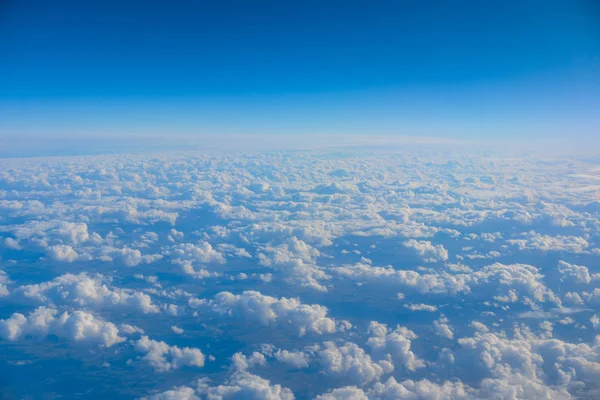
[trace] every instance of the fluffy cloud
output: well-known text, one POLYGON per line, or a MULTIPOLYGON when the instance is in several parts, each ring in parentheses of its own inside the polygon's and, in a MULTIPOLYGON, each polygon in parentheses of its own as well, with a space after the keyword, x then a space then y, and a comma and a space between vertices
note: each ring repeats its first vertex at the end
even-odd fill
POLYGON ((54 245, 49 248, 48 253, 51 258, 57 261, 67 262, 69 263, 75 261, 79 256, 77 252, 69 245, 54 245))
POLYGON ((216 295, 208 304, 214 311, 224 314, 241 317, 247 320, 266 325, 281 321, 281 323, 289 324, 302 336, 308 332, 318 334, 332 333, 336 331, 336 322, 327 316, 328 308, 318 305, 310 305, 302 304, 299 299, 284 297, 280 299, 264 295, 256 291, 245 291, 239 295, 235 295, 229 292, 222 292, 216 295))
POLYGON ((196 399, 225 400, 242 399, 265 400, 294 400, 294 395, 291 390, 278 384, 271 385, 270 381, 244 371, 239 371, 232 374, 223 385, 211 386, 209 379, 201 379, 196 382, 195 387, 178 387, 171 390, 148 397, 149 400, 186 399, 196 399))
POLYGON ((182 348, 175 346, 171 346, 164 342, 150 339, 146 336, 143 336, 135 342, 135 348, 137 351, 146 354, 141 358, 150 364, 156 371, 163 372, 180 368, 183 366, 204 367, 205 356, 199 349, 186 347, 182 348))
POLYGON ((305 368, 309 366, 310 356, 304 352, 281 350, 280 348, 274 355, 279 362, 287 364, 295 368, 305 368))
POLYGON ((521 235, 524 239, 513 239, 506 241, 522 250, 560 251, 574 253, 584 253, 589 246, 589 244, 587 240, 581 237, 557 235, 558 236, 551 236, 538 233, 534 231, 530 231, 521 235))
POLYGON ((286 281, 292 284, 299 284, 300 286, 309 287, 319 291, 327 291, 327 287, 323 285, 320 281, 330 279, 330 276, 316 265, 316 258, 320 255, 319 251, 315 249, 303 241, 292 236, 287 242, 275 247, 267 246, 262 253, 259 254, 259 259, 262 265, 277 269, 284 276, 286 281))
POLYGON ((13 341, 21 339, 27 336, 40 336, 44 337, 50 334, 66 339, 78 342, 88 342, 109 347, 126 340, 119 336, 119 330, 114 324, 99 319, 84 311, 64 312, 60 315, 57 309, 39 307, 26 317, 22 314, 16 313, 6 320, 0 320, 0 337, 6 340, 13 341))
POLYGON ((104 283, 105 279, 102 275, 90 276, 83 272, 77 275, 67 274, 58 277, 48 282, 20 287, 17 292, 27 297, 43 303, 60 304, 68 303, 80 306, 90 306, 123 307, 139 311, 146 314, 160 312, 159 307, 153 304, 150 297, 146 294, 132 290, 126 290, 115 288, 111 288, 104 283))
POLYGON ((414 249, 426 262, 448 261, 448 251, 441 245, 432 245, 432 243, 428 241, 419 241, 412 239, 403 243, 405 247, 414 249))
POLYGON ((369 326, 369 332, 370 336, 367 342, 367 346, 371 347, 372 353, 377 359, 384 359, 388 354, 396 364, 401 365, 410 371, 412 371, 418 368, 424 367, 424 362, 417 357, 411 350, 411 341, 417 338, 416 334, 405 327, 397 326, 395 330, 391 330, 384 324, 372 321, 369 326))
POLYGON ((558 270, 561 275, 563 280, 581 284, 589 284, 592 279, 589 272, 587 267, 567 263, 563 261, 559 261, 558 270))
POLYGON ((442 315, 439 320, 435 321, 434 322, 433 324, 435 333, 439 336, 444 337, 448 339, 453 339, 454 335, 453 331, 448 323, 450 321, 446 317, 442 315))
POLYGON ((330 341, 324 343, 318 354, 321 365, 324 371, 331 375, 341 377, 346 377, 359 385, 363 385, 380 379, 382 375, 392 372, 394 368, 393 364, 389 360, 384 360, 377 362, 373 361, 370 356, 366 354, 364 350, 354 343, 348 342, 338 345, 330 341))
POLYGON ((4 271, 0 270, 0 297, 7 296, 9 295, 8 286, 9 283, 11 283, 10 279, 9 279, 7 274, 4 271))

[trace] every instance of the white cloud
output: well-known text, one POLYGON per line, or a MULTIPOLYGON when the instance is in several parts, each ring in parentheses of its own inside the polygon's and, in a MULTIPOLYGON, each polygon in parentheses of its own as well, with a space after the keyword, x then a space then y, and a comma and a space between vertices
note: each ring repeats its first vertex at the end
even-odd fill
POLYGON ((84 311, 64 312, 60 315, 57 309, 39 307, 26 317, 22 314, 16 313, 6 320, 0 320, 0 337, 6 340, 13 341, 21 339, 27 336, 45 336, 51 334, 66 339, 78 342, 86 342, 103 345, 108 347, 126 340, 119 336, 119 330, 114 324, 99 319, 84 311))
POLYGON ((570 281, 576 283, 585 284, 589 284, 592 279, 590 275, 587 267, 567 263, 563 261, 559 261, 558 266, 558 270, 562 277, 563 281, 570 281))
POLYGON ((454 338, 454 334, 452 329, 448 323, 450 321, 446 317, 442 315, 439 320, 435 320, 433 324, 435 333, 439 336, 444 337, 448 339, 452 339, 454 338))
POLYGON ((0 297, 8 296, 9 295, 8 286, 11 282, 11 281, 8 276, 4 271, 0 270, 0 297))
POLYGON ((85 272, 77 275, 66 274, 44 283, 22 286, 17 291, 26 297, 44 303, 61 304, 68 303, 80 306, 91 306, 124 307, 139 311, 146 314, 159 312, 158 306, 154 305, 147 294, 131 290, 111 288, 104 283, 105 279, 102 275, 89 276, 85 272))
POLYGON ((369 355, 365 353, 363 349, 351 342, 346 342, 339 346, 333 342, 329 341, 324 343, 319 353, 319 360, 324 371, 328 374, 339 377, 345 377, 362 386, 371 382, 379 380, 383 374, 392 372, 394 368, 391 362, 384 360, 377 362, 373 361, 369 355))
POLYGON ((225 314, 239 316, 247 320, 257 322, 263 325, 269 325, 276 322, 290 325, 302 336, 307 333, 323 334, 336 332, 336 322, 327 316, 328 308, 318 305, 310 305, 302 304, 299 299, 284 297, 280 299, 264 295, 256 291, 245 291, 239 295, 235 295, 229 292, 222 292, 216 295, 214 299, 208 303, 214 311, 225 314))
POLYGON ((12 238, 5 238, 4 241, 4 246, 9 249, 15 250, 19 250, 22 248, 21 247, 18 241, 12 238))
POLYGON ((437 307, 435 306, 424 304, 414 304, 410 303, 412 304, 405 304, 404 307, 412 311, 420 311, 433 312, 437 311, 437 307))
POLYGON ((524 239, 513 239, 506 241, 522 250, 558 251, 563 251, 573 253, 584 253, 589 246, 588 241, 582 237, 557 235, 558 236, 551 236, 538 233, 534 231, 530 231, 521 235, 524 239))
POLYGON ((139 352, 146 354, 141 358, 148 362, 156 371, 163 372, 180 368, 183 366, 204 367, 205 356, 199 349, 186 347, 182 348, 175 346, 171 346, 164 342, 150 339, 146 336, 143 336, 135 342, 135 349, 139 352))
POLYGON ((291 390, 278 384, 271 384, 270 381, 247 372, 235 372, 223 385, 211 386, 207 380, 198 380, 196 392, 204 398, 217 400, 240 399, 267 400, 294 400, 294 396, 291 390))
POLYGON ((310 356, 304 352, 283 350, 279 349, 274 355, 279 362, 287 364, 295 368, 305 368, 309 366, 310 356))
POLYGON ((395 364, 404 366, 407 370, 412 371, 425 366, 424 362, 415 355, 411 349, 411 341, 417 338, 416 334, 405 327, 397 326, 395 330, 391 330, 384 324, 372 321, 369 326, 369 332, 370 336, 367 343, 376 359, 384 359, 387 355, 391 356, 395 364))
POLYGON ((49 248, 48 253, 51 258, 57 261, 61 261, 70 263, 76 260, 79 256, 77 252, 69 245, 54 245, 49 248))
POLYGON ((432 245, 432 243, 428 241, 419 241, 412 239, 404 242, 404 246, 416 250, 426 262, 448 261, 448 251, 441 245, 432 245))
POLYGON ((266 364, 266 360, 265 356, 261 353, 257 352, 253 352, 250 356, 246 356, 239 352, 232 355, 232 369, 240 371, 245 371, 249 368, 256 366, 261 366, 266 364))

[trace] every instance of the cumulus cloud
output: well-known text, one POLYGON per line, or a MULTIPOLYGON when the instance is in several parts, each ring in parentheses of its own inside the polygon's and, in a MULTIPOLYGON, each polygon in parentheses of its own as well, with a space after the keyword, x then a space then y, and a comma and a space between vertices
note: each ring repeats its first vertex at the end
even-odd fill
POLYGON ((286 281, 290 283, 312 288, 319 291, 327 291, 327 287, 321 283, 321 281, 331 279, 329 275, 316 265, 316 258, 320 255, 319 251, 303 241, 292 236, 287 242, 275 247, 267 246, 258 256, 262 265, 277 269, 284 276, 286 281))
POLYGON ((8 276, 4 271, 0 270, 0 297, 7 296, 9 295, 8 286, 9 282, 10 284, 11 282, 8 276))
POLYGON ((398 326, 393 331, 384 324, 372 321, 369 326, 369 332, 370 336, 367 342, 367 344, 371 349, 373 355, 378 359, 384 359, 388 354, 396 364, 404 366, 407 370, 412 371, 418 368, 424 367, 424 362, 415 355, 411 349, 411 341, 417 338, 416 334, 410 330, 404 327, 398 326))
POLYGON ((69 274, 62 275, 50 281, 38 284, 26 285, 18 288, 17 292, 28 298, 47 304, 73 304, 79 306, 90 306, 123 307, 138 311, 147 314, 156 313, 160 311, 158 306, 154 305, 149 295, 129 289, 110 288, 105 282, 106 278, 99 274, 90 276, 84 272, 77 275, 69 274))
POLYGON ((328 309, 320 305, 310 305, 302 304, 299 299, 283 297, 279 299, 270 296, 266 296, 256 291, 245 291, 237 296, 229 292, 222 292, 216 295, 214 299, 207 303, 214 311, 228 315, 237 316, 264 325, 268 325, 278 322, 291 325, 301 337, 307 333, 323 334, 336 332, 336 322, 327 316, 328 309))
POLYGON ((561 235, 553 236, 541 234, 534 231, 530 231, 521 235, 524 239, 511 239, 506 241, 522 250, 560 251, 575 253, 584 253, 589 246, 588 242, 585 238, 574 236, 567 236, 561 235))
POLYGON ((452 329, 448 323, 450 321, 446 317, 442 315, 439 320, 434 321, 433 326, 434 326, 434 330, 437 335, 448 339, 452 339, 454 338, 454 334, 452 329))
POLYGON ((279 349, 274 355, 277 360, 282 363, 287 364, 295 368, 304 368, 309 367, 310 357, 307 353, 296 351, 291 351, 283 350, 279 349))
POLYGON ((266 360, 265 356, 261 353, 257 352, 253 352, 250 356, 245 356, 240 352, 233 354, 232 361, 232 365, 233 369, 240 371, 244 371, 251 367, 258 366, 266 364, 266 360))
POLYGON ((405 247, 414 249, 426 262, 448 261, 448 251, 441 245, 434 245, 428 241, 419 241, 412 239, 403 243, 405 247))
POLYGON ((340 377, 346 377, 359 385, 363 385, 380 379, 382 375, 392 372, 394 368, 393 364, 387 360, 376 362, 361 348, 354 343, 348 342, 338 345, 333 342, 329 341, 324 343, 319 353, 319 360, 324 371, 328 374, 340 377))
POLYGON ((178 387, 165 392, 153 395, 148 397, 149 400, 184 399, 212 399, 216 400, 241 399, 270 400, 295 400, 293 392, 289 389, 278 384, 273 384, 268 380, 244 371, 239 371, 234 373, 221 385, 212 386, 209 379, 201 379, 197 381, 194 387, 178 387))
POLYGON ((561 260, 558 264, 558 270, 561 275, 563 280, 582 284, 589 284, 592 279, 589 272, 587 267, 578 265, 570 264, 561 260))
POLYGON ((54 245, 49 248, 48 253, 51 258, 57 261, 66 262, 70 263, 76 260, 79 256, 77 252, 69 245, 54 245))
POLYGON ((136 351, 146 354, 141 358, 150 364, 156 371, 163 372, 175 369, 181 368, 182 366, 203 367, 205 362, 205 356, 199 349, 186 347, 182 348, 175 346, 171 346, 164 342, 150 339, 146 336, 143 336, 134 343, 136 351))
POLYGON ((84 311, 64 312, 59 314, 58 310, 44 307, 40 307, 30 313, 27 317, 19 313, 15 313, 9 318, 5 320, 0 320, 0 336, 5 340, 14 341, 22 339, 28 336, 39 336, 44 337, 51 334, 68 340, 98 344, 108 347, 124 341, 123 337, 119 336, 119 330, 113 323, 104 321, 84 311))

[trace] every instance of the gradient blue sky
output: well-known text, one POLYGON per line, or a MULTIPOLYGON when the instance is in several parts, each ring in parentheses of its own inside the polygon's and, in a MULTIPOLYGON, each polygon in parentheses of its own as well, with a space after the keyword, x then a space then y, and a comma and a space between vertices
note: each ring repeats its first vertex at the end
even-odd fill
POLYGON ((368 133, 479 139, 510 137, 593 137, 597 132, 600 120, 600 5, 595 0, 485 1, 168 1, 14 1, 0 1, 0 136, 80 136, 217 133, 368 133))

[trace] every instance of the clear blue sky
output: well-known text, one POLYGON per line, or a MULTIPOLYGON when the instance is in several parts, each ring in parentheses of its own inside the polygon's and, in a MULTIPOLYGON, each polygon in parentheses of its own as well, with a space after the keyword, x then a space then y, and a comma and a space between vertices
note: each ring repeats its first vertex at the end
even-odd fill
POLYGON ((591 136, 600 126, 600 2, 592 0, 487 1, 306 1, 50 1, 0 0, 0 136, 26 135, 55 136, 184 133, 368 133, 479 138, 557 135, 591 136))

